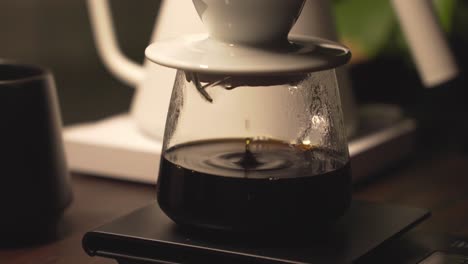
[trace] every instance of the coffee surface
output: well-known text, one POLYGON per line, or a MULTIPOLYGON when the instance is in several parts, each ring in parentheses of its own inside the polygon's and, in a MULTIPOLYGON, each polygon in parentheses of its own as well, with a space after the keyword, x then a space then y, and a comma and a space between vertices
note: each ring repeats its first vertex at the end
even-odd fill
POLYGON ((266 230, 292 225, 298 227, 325 223, 336 220, 350 204, 351 180, 349 164, 341 161, 332 151, 308 146, 297 146, 274 140, 254 141, 250 139, 225 139, 221 140, 199 141, 175 146, 167 150, 162 157, 158 187, 158 201, 162 209, 178 224, 227 230, 252 231, 266 230))
POLYGON ((321 148, 316 148, 309 146, 300 146, 288 144, 284 142, 275 140, 230 139, 222 140, 198 141, 180 145, 168 149, 164 154, 164 159, 183 168, 207 174, 225 177, 260 179, 294 178, 321 174, 338 169, 344 166, 344 162, 339 162, 339 156, 331 151, 321 148))

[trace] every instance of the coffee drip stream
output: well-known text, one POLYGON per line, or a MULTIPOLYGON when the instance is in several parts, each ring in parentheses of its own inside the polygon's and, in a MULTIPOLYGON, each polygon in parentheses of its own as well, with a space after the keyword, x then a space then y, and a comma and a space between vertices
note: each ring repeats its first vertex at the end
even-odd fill
POLYGON ((211 35, 189 35, 152 44, 145 53, 152 62, 178 69, 168 113, 157 187, 157 199, 162 210, 178 224, 189 227, 239 232, 267 232, 293 226, 297 231, 330 225, 342 215, 349 206, 351 198, 349 158, 335 68, 346 63, 350 57, 349 49, 337 43, 310 37, 284 38, 299 16, 304 0, 283 0, 233 1, 194 1, 197 11, 211 35), (262 6, 262 16, 251 10, 262 6), (251 27, 244 27, 247 20, 251 27))
POLYGON ((245 153, 239 161, 235 163, 244 168, 246 169, 244 170, 254 169, 260 165, 263 164, 259 161, 258 161, 254 153, 251 152, 250 148, 250 144, 252 140, 253 139, 247 138, 245 141, 245 153))

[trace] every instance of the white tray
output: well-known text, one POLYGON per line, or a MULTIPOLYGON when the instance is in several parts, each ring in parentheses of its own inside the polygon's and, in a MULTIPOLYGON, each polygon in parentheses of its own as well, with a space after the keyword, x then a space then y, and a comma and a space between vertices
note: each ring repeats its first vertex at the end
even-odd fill
MULTIPOLYGON (((139 131, 129 113, 115 116, 96 122, 71 126, 64 129, 65 149, 69 168, 75 172, 144 183, 155 184, 157 179, 162 143, 146 137, 139 131)), ((349 146, 354 181, 371 175, 404 158, 414 149, 414 137, 416 126, 414 120, 403 118, 391 124, 385 124, 385 128, 379 128, 372 124, 361 122, 361 130, 354 139, 349 142, 349 146)), ((377 117, 379 124, 382 124, 382 117, 377 117)), ((366 120, 367 123, 372 122, 372 120, 366 120)))

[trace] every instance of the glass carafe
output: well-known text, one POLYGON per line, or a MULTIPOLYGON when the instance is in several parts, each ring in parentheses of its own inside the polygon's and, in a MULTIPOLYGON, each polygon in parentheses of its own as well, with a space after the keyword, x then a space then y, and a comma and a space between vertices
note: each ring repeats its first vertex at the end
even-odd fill
POLYGON ((351 179, 347 143, 334 68, 315 72, 272 75, 218 75, 178 70, 167 119, 161 164, 157 187, 157 200, 164 212, 178 224, 186 226, 244 232, 262 232, 284 228, 293 229, 316 229, 332 223, 342 215, 349 206, 351 198, 351 179))

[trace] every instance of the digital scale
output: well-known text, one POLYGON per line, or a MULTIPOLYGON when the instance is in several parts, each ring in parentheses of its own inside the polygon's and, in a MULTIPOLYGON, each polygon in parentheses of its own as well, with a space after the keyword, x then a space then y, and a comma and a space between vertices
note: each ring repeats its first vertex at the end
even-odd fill
POLYGON ((203 233, 184 230, 175 225, 161 210, 155 201, 125 216, 85 234, 82 245, 89 255, 114 259, 121 264, 147 264, 154 263, 167 264, 190 263, 237 263, 306 264, 319 263, 323 264, 360 263, 404 263, 445 264, 466 263, 468 254, 468 242, 458 239, 436 240, 419 235, 415 236, 412 232, 404 234, 418 224, 428 218, 430 214, 427 210, 359 201, 354 201, 345 215, 332 227, 321 235, 304 233, 301 239, 294 236, 289 238, 279 237, 274 234, 253 237, 233 236, 228 233, 203 233))

